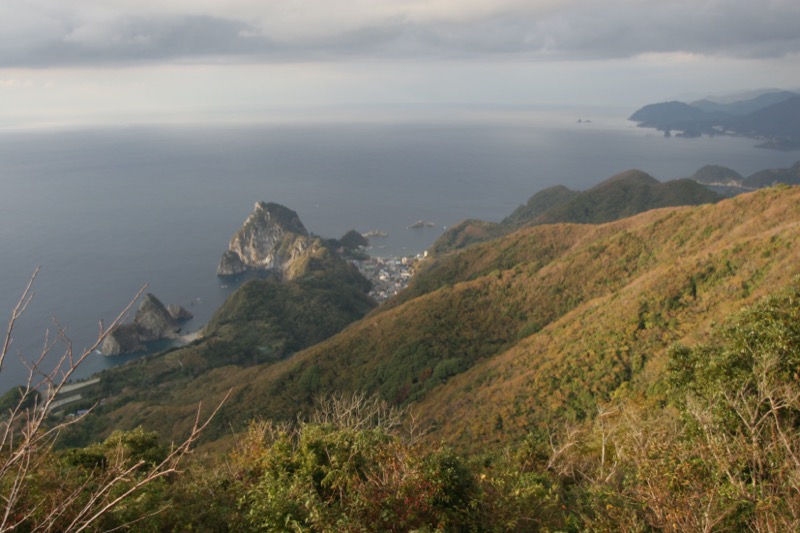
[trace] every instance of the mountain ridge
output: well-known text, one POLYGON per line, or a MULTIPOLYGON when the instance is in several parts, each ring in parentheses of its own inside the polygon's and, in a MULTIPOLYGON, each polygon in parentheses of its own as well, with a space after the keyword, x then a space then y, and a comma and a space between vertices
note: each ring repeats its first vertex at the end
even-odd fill
POLYGON ((786 168, 775 168, 760 170, 746 177, 741 176, 738 172, 726 167, 717 165, 708 165, 698 170, 690 179, 702 184, 727 196, 731 196, 761 188, 780 184, 791 185, 800 184, 800 160, 790 167, 786 168))
POLYGON ((709 99, 704 99, 691 102, 691 106, 707 112, 718 112, 725 113, 729 115, 740 116, 745 115, 783 101, 797 95, 796 92, 780 90, 775 90, 762 93, 755 96, 749 95, 744 95, 744 99, 737 97, 732 101, 728 102, 716 102, 709 99))
MULTIPOLYGON (((665 350, 675 341, 702 338, 709 323, 790 281, 800 246, 800 188, 769 188, 705 206, 661 208, 602 225, 558 224, 525 227, 489 242, 430 259, 406 291, 329 338, 279 360, 248 367, 236 362, 200 373, 180 387, 171 386, 137 400, 135 392, 118 392, 99 411, 103 419, 155 425, 170 434, 183 426, 178 413, 185 413, 202 391, 208 402, 233 388, 231 404, 221 411, 226 423, 242 424, 259 413, 280 420, 290 420, 313 404, 313 398, 331 391, 366 391, 401 405, 415 404, 422 421, 433 429, 430 437, 471 448, 483 439, 500 443, 520 438, 528 429, 559 420, 590 418, 598 402, 627 390, 646 390, 663 363, 665 350), (485 422, 499 417, 504 420, 502 435, 485 422)), ((178 350, 157 358, 160 372, 147 371, 155 380, 191 371, 187 362, 209 350, 207 343, 178 350)), ((148 366, 142 361, 142 370, 118 370, 117 376, 138 374, 148 366)), ((210 432, 209 439, 219 439, 226 431, 220 427, 210 432)))
POLYGON ((718 194, 687 179, 660 182, 645 172, 637 169, 630 169, 617 174, 584 191, 573 191, 562 186, 553 187, 537 192, 524 204, 498 224, 494 223, 470 220, 462 222, 448 229, 430 248, 434 254, 446 253, 479 242, 498 237, 525 226, 558 223, 602 223, 660 207, 698 204, 717 201, 722 198, 718 194))

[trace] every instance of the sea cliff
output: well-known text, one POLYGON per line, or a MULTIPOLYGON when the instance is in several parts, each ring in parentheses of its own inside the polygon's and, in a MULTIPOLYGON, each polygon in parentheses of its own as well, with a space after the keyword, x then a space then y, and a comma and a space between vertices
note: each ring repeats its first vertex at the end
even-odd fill
POLYGON ((242 226, 231 238, 228 249, 222 256, 217 271, 218 276, 238 275, 249 270, 271 271, 284 276, 291 276, 292 265, 314 248, 321 245, 318 238, 310 237, 295 211, 275 203, 257 202, 252 213, 248 217, 242 226))
POLYGON ((110 332, 105 338, 101 346, 101 352, 105 355, 117 355, 143 351, 147 350, 147 343, 163 339, 177 338, 180 328, 180 322, 192 318, 192 314, 181 306, 175 305, 166 306, 152 294, 148 293, 142 299, 132 323, 122 324, 110 332))

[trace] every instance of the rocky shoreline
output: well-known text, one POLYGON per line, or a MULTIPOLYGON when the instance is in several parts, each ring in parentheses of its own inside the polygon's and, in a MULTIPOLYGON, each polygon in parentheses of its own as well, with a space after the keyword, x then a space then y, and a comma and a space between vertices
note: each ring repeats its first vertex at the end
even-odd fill
POLYGON ((133 322, 119 325, 106 336, 101 346, 101 354, 108 356, 147 351, 147 343, 167 339, 179 339, 180 328, 181 323, 192 318, 192 313, 178 305, 172 305, 166 306, 151 293, 146 293, 138 307, 133 322))
MULTIPOLYGON (((287 281, 306 272, 309 265, 319 263, 322 257, 327 257, 349 268, 355 267, 372 285, 369 295, 380 303, 395 295, 407 286, 419 261, 424 258, 424 254, 410 257, 370 257, 363 252, 369 240, 363 235, 353 230, 340 239, 323 239, 308 233, 296 212, 276 203, 257 202, 252 212, 231 239, 228 248, 223 254, 217 269, 217 275, 221 277, 233 276, 250 271, 272 272, 287 281)), ((188 344, 201 336, 200 330, 188 335, 180 335, 181 323, 192 318, 192 314, 183 307, 175 305, 166 306, 149 292, 143 298, 131 323, 121 324, 108 334, 101 345, 101 354, 108 356, 148 351, 148 344, 156 341, 174 339, 188 344)), ((427 226, 428 222, 420 221, 421 225, 427 226)))

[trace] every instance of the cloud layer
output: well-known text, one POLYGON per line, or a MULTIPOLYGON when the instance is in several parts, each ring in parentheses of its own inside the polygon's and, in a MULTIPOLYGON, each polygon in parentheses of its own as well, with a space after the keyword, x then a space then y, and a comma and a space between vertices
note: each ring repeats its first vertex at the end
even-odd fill
POLYGON ((777 58, 800 53, 800 3, 795 0, 608 0, 600 3, 592 0, 329 0, 313 3, 301 0, 231 0, 113 1, 79 0, 0 0, 0 67, 76 66, 218 59, 271 62, 335 60, 355 58, 386 59, 524 57, 540 60, 614 58, 632 57, 650 53, 679 53, 750 58, 777 58))

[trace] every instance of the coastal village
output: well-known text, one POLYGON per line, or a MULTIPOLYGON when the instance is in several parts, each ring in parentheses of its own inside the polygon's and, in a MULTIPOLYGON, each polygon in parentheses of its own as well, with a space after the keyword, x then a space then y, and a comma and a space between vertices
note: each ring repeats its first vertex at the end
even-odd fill
POLYGON ((405 257, 370 257, 365 259, 353 260, 354 264, 364 276, 372 282, 373 287, 369 294, 380 303, 395 295, 407 286, 412 277, 418 262, 428 256, 426 251, 415 256, 405 257))

